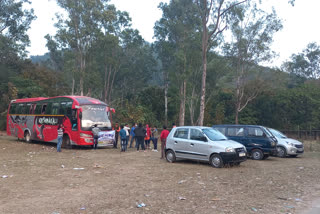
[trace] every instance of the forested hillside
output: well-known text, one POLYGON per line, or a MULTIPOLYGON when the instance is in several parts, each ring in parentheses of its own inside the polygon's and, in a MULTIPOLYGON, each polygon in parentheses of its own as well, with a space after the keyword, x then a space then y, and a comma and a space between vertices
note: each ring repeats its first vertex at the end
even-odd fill
POLYGON ((150 44, 143 39, 138 30, 131 27, 131 19, 127 11, 120 11, 107 1, 67 0, 57 0, 58 5, 66 11, 58 16, 56 35, 46 35, 48 52, 46 55, 28 58, 25 49, 30 43, 26 33, 32 21, 36 18, 32 10, 26 10, 22 5, 28 2, 24 0, 5 0, 0 3, 0 129, 5 129, 7 109, 11 99, 42 96, 47 97, 65 95, 82 95, 97 98, 104 101, 117 110, 113 119, 122 123, 140 122, 158 125, 175 123, 179 125, 193 125, 202 124, 208 126, 225 123, 259 124, 280 129, 320 129, 320 84, 319 80, 320 64, 320 47, 315 43, 311 43, 300 53, 293 54, 290 61, 285 62, 281 68, 270 68, 262 65, 277 56, 270 48, 274 34, 282 29, 282 24, 275 11, 267 13, 250 1, 214 1, 212 6, 205 1, 186 0, 182 1, 172 1, 168 4, 163 3, 159 5, 163 13, 162 18, 154 25, 155 41, 150 44), (224 33, 228 31, 233 39, 227 40, 224 33))

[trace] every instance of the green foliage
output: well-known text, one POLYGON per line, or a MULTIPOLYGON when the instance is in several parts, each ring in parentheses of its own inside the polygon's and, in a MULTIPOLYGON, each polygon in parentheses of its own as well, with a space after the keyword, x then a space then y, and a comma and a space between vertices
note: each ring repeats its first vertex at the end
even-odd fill
POLYGON ((290 61, 285 62, 283 65, 283 69, 288 72, 300 76, 307 78, 312 78, 316 79, 320 77, 320 46, 313 42, 308 44, 306 49, 303 50, 302 53, 297 54, 293 54, 290 61))

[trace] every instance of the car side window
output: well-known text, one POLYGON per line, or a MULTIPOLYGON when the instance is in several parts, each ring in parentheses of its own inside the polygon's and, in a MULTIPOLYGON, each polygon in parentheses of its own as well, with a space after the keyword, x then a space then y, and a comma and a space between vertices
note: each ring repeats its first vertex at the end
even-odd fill
POLYGON ((248 130, 248 136, 255 137, 264 137, 265 135, 263 131, 262 132, 261 128, 255 128, 249 127, 248 130))
POLYGON ((229 127, 227 133, 228 136, 244 136, 244 128, 233 128, 229 127))
POLYGON ((190 132, 190 139, 192 140, 203 141, 204 137, 204 134, 203 136, 202 132, 197 129, 191 129, 190 132))
POLYGON ((188 133, 189 129, 185 128, 178 128, 174 134, 174 137, 177 138, 188 139, 188 133))

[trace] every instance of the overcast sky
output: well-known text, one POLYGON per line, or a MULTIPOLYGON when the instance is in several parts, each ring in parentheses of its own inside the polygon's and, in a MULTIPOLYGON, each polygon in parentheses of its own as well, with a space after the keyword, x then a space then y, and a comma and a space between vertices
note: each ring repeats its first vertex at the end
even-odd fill
MULTIPOLYGON (((283 21, 283 30, 275 34, 272 49, 278 53, 279 57, 275 58, 274 62, 269 65, 280 66, 283 61, 289 58, 291 54, 300 52, 311 42, 316 42, 320 45, 320 31, 318 23, 320 19, 320 15, 319 11, 320 7, 320 0, 297 0, 294 7, 288 4, 288 0, 263 0, 263 6, 265 10, 270 10, 273 5, 279 16, 283 21)), ((152 42, 153 41, 153 31, 154 23, 161 18, 162 12, 157 7, 160 2, 169 2, 169 0, 113 0, 110 2, 114 4, 118 10, 127 11, 132 19, 132 27, 139 30, 143 38, 147 41, 152 42)), ((53 25, 54 23, 55 13, 59 11, 59 7, 56 5, 55 0, 31 0, 35 13, 38 18, 31 24, 31 28, 28 32, 31 40, 31 46, 27 49, 30 55, 42 55, 48 51, 45 45, 47 41, 43 38, 47 34, 54 35, 56 30, 53 25)))

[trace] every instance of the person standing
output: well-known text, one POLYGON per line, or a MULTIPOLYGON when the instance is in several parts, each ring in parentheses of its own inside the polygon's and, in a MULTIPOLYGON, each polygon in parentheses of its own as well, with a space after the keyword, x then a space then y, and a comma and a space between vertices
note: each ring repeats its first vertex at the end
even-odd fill
POLYGON ((58 137, 57 148, 57 152, 61 152, 61 148, 63 137, 64 130, 64 126, 61 124, 59 124, 57 128, 58 137))
POLYGON ((150 149, 150 142, 151 132, 150 128, 148 124, 146 124, 146 130, 145 143, 146 149, 150 149))
POLYGON ((126 125, 125 123, 124 129, 126 132, 126 144, 125 147, 127 151, 127 149, 130 135, 130 128, 127 123, 126 125))
POLYGON ((125 152, 126 150, 126 143, 127 137, 126 132, 123 125, 120 126, 121 129, 119 133, 121 141, 121 152, 125 152))
POLYGON ((144 150, 145 150, 144 143, 144 139, 146 134, 146 130, 143 127, 141 123, 139 123, 138 127, 136 127, 134 131, 136 139, 137 147, 137 151, 139 151, 139 147, 141 146, 141 149, 144 150))
POLYGON ((99 134, 100 130, 97 126, 97 125, 96 123, 92 129, 92 131, 94 139, 93 145, 93 149, 97 149, 99 134))
MULTIPOLYGON (((130 133, 131 138, 130 143, 130 147, 128 148, 132 148, 132 144, 135 139, 135 135, 134 131, 137 125, 138 124, 132 124, 132 127, 130 133)), ((137 144, 136 141, 135 144, 137 144)))
POLYGON ((166 140, 169 134, 169 131, 168 131, 166 126, 164 124, 163 129, 160 136, 161 142, 161 158, 162 160, 165 156, 165 151, 164 151, 166 143, 166 140))
POLYGON ((117 122, 116 121, 114 128, 113 126, 113 130, 115 130, 115 135, 114 148, 117 148, 118 140, 119 137, 117 136, 119 136, 120 128, 117 122))
POLYGON ((151 132, 152 132, 152 135, 151 139, 153 143, 153 147, 154 145, 153 150, 154 151, 158 152, 157 151, 157 147, 158 137, 159 137, 158 135, 158 131, 156 126, 154 126, 154 127, 151 132))

